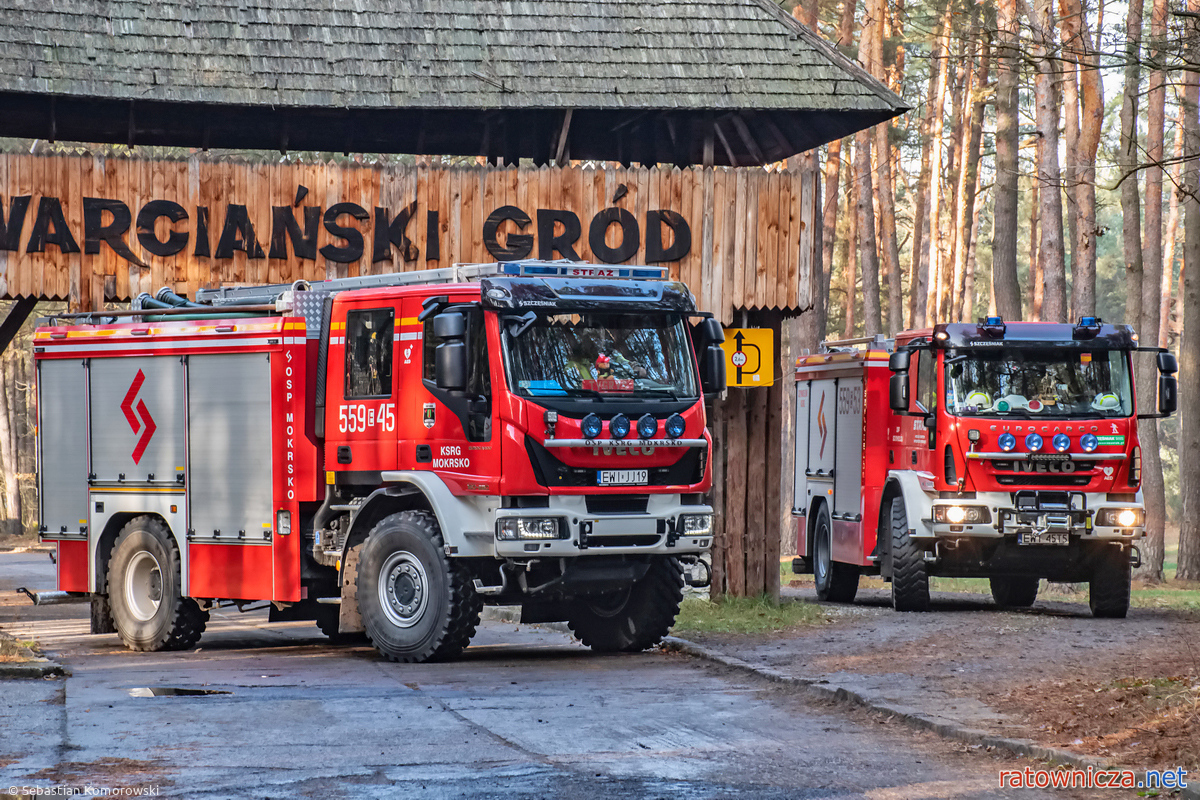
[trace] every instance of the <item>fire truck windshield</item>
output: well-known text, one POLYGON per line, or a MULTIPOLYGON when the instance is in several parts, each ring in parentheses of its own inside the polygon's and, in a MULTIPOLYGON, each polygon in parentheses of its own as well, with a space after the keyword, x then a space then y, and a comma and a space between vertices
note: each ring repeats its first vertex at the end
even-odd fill
POLYGON ((531 397, 581 397, 632 396, 673 400, 697 397, 694 363, 682 315, 613 314, 585 313, 540 315, 529 325, 518 322, 502 322, 512 385, 517 393, 531 397))
POLYGON ((1128 354, 1124 351, 1090 352, 1068 352, 1052 349, 1005 349, 1001 351, 947 351, 945 365, 947 411, 951 414, 969 416, 1127 417, 1133 414, 1128 354))

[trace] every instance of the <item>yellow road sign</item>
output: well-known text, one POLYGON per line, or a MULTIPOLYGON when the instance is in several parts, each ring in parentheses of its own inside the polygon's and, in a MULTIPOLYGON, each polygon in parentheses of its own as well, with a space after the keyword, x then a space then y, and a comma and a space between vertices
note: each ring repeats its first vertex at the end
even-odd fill
POLYGON ((724 329, 726 340, 721 346, 726 356, 727 382, 729 386, 748 387, 771 386, 774 382, 774 330, 767 328, 751 329, 724 329))

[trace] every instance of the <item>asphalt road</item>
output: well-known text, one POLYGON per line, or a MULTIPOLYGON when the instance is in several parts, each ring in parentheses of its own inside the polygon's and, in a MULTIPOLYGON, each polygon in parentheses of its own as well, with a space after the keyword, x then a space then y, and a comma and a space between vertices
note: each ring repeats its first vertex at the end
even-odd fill
POLYGON ((9 786, 159 787, 160 796, 240 798, 321 797, 485 798, 494 797, 865 798, 880 799, 1030 797, 1040 793, 996 790, 998 769, 1030 765, 978 752, 860 713, 804 701, 770 684, 677 654, 597 655, 553 630, 486 622, 463 658, 448 664, 402 665, 386 662, 368 647, 332 647, 311 623, 267 623, 265 612, 216 611, 198 650, 180 653, 132 653, 113 635, 89 635, 85 604, 36 608, 15 598, 14 587, 53 588, 53 567, 45 553, 0 554, 0 630, 33 639, 74 673, 69 679, 0 681, 0 798, 9 786), (162 687, 221 694, 153 696, 162 687))

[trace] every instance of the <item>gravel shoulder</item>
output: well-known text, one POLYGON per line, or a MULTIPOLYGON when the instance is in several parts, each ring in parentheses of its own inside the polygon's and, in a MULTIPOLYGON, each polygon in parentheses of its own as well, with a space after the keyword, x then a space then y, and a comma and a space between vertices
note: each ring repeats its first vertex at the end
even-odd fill
MULTIPOLYGON (((828 622, 781 633, 757 636, 687 634, 688 639, 743 660, 798 679, 847 690, 882 705, 917 713, 936 722, 950 723, 1097 758, 1104 762, 1143 769, 1200 766, 1200 646, 1194 642, 1197 614, 1163 609, 1133 608, 1126 620, 1093 620, 1086 605, 1042 598, 1029 610, 1000 610, 984 595, 934 593, 932 614, 898 614, 891 609, 887 589, 864 588, 853 605, 821 604, 828 622)), ((784 597, 817 602, 809 580, 784 589, 784 597)))

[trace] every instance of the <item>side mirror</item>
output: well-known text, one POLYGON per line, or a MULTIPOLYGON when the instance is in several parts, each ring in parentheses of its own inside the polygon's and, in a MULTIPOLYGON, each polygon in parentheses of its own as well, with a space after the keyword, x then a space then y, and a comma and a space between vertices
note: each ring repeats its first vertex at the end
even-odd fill
POLYGON ((465 337, 466 331, 466 316, 459 312, 448 312, 435 316, 433 323, 433 335, 439 339, 461 339, 465 337))
MULTIPOLYGON (((435 357, 435 383, 439 389, 451 391, 464 391, 467 384, 467 348, 465 343, 460 339, 445 342, 437 346, 435 357)), ((435 318, 435 330, 441 318, 435 318)))
MULTIPOLYGON (((909 377, 906 371, 891 375, 889 386, 889 403, 892 410, 898 412, 905 412, 909 410, 909 377)), ((892 355, 893 360, 900 353, 892 355)))
MULTIPOLYGON (((1158 390, 1158 409, 1160 414, 1167 415, 1174 413, 1177 409, 1177 379, 1172 375, 1159 375, 1158 390)), ((1167 354, 1160 354, 1159 358, 1161 367, 1163 356, 1168 355, 1174 362, 1174 357, 1167 354)))
POLYGON ((901 349, 891 354, 889 358, 889 369, 895 373, 907 372, 909 368, 911 352, 905 349, 901 349))
POLYGON ((1173 375, 1178 372, 1178 366, 1176 358, 1173 353, 1165 352, 1160 352, 1157 357, 1157 364, 1159 372, 1165 375, 1173 375))
POLYGON ((718 344, 725 341, 724 330, 719 321, 714 318, 710 317, 703 320, 700 325, 700 333, 704 340, 709 344, 718 344))
POLYGON ((711 345, 706 350, 701 364, 702 368, 702 392, 706 395, 715 395, 725 390, 727 385, 725 353, 718 345, 711 345))

